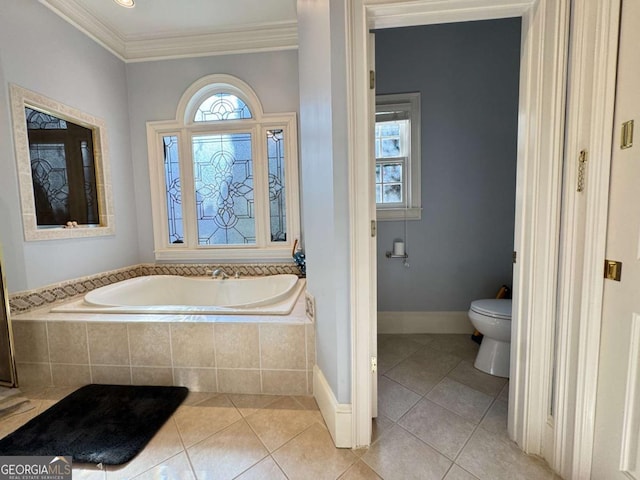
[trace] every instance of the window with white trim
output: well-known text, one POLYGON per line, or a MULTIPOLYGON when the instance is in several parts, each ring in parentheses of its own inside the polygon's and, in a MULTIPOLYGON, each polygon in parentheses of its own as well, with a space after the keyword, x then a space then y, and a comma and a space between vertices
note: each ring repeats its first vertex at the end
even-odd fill
POLYGON ((257 95, 245 82, 228 75, 212 75, 198 81, 187 90, 180 101, 176 121, 148 122, 147 127, 156 259, 169 260, 281 260, 290 259, 293 242, 299 235, 298 183, 296 113, 265 114, 257 95))
POLYGON ((375 172, 376 206, 378 220, 421 219, 421 179, 420 172, 421 160, 420 137, 420 93, 409 93, 408 94, 376 95, 375 140, 375 155, 376 159, 375 172))

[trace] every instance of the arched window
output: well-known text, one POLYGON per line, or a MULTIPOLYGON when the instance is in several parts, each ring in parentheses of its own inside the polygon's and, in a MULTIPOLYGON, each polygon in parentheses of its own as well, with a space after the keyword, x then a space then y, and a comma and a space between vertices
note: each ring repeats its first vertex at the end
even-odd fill
POLYGON ((298 178, 295 113, 265 114, 256 93, 244 82, 229 75, 211 75, 193 84, 185 93, 180 101, 175 121, 147 123, 156 259, 289 259, 293 241, 299 234, 298 178))

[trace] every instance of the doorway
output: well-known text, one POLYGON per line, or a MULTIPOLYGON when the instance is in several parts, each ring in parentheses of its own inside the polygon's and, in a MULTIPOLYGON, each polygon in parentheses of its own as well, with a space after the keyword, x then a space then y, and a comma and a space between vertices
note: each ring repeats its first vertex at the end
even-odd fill
POLYGON ((518 219, 515 230, 517 261, 514 267, 514 301, 512 341, 509 434, 527 453, 542 453, 549 402, 549 374, 552 363, 551 344, 555 306, 556 259, 561 178, 564 113, 563 94, 565 81, 566 47, 568 31, 568 3, 544 0, 522 2, 505 8, 500 2, 484 1, 480 7, 471 10, 464 2, 448 2, 446 8, 428 1, 414 2, 410 5, 382 4, 369 5, 361 0, 355 0, 349 12, 349 50, 352 67, 348 84, 350 111, 351 162, 350 166, 352 227, 352 315, 353 335, 352 445, 369 445, 371 432, 372 388, 375 384, 371 367, 372 338, 376 336, 376 305, 370 302, 375 298, 376 243, 372 233, 372 221, 375 217, 374 191, 368 180, 373 176, 370 151, 371 122, 373 118, 371 90, 361 88, 369 83, 372 60, 372 48, 367 35, 368 29, 518 16, 522 17, 522 60, 520 90, 516 211, 518 219))

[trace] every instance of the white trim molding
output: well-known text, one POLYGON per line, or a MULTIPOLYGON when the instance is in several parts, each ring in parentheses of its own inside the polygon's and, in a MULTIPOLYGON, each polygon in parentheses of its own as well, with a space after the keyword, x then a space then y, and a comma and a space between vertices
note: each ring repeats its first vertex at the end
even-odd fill
POLYGON ((640 447, 637 443, 640 429, 640 315, 634 313, 632 317, 629 356, 629 360, 627 370, 627 374, 623 428, 621 459, 620 470, 626 474, 630 479, 640 480, 640 447))
POLYGON ((75 238, 83 238, 115 235, 114 201, 113 197, 106 122, 102 119, 89 114, 45 96, 14 84, 9 84, 13 129, 13 135, 17 166, 24 236, 26 241, 52 240, 75 238), (75 228, 67 228, 63 225, 43 227, 38 226, 28 131, 26 120, 25 107, 30 107, 74 123, 92 131, 93 139, 93 153, 99 225, 81 225, 75 228))
POLYGON ((594 2, 578 2, 572 5, 572 37, 569 83, 565 156, 565 185, 563 193, 562 235, 559 265, 557 349, 553 406, 555 425, 554 452, 548 459, 551 466, 564 478, 582 479, 591 477, 596 393, 604 280, 601 272, 605 253, 615 90, 620 0, 594 2), (583 192, 576 192, 578 173, 578 157, 581 150, 587 150, 587 181, 583 192))
POLYGON ((192 57, 297 49, 297 21, 274 22, 246 25, 238 28, 201 32, 193 32, 176 35, 159 34, 142 36, 125 36, 100 20, 77 0, 38 0, 45 6, 125 62, 137 62, 192 57))
POLYGON ((409 312, 393 311, 387 312, 378 312, 378 333, 383 334, 470 334, 474 332, 474 328, 469 319, 467 311, 417 311, 409 312))
POLYGON ((545 445, 549 424, 551 383, 554 357, 553 340, 556 319, 557 267, 559 242, 565 112, 566 67, 569 30, 569 1, 539 0, 522 18, 522 59, 521 63, 516 208, 515 249, 518 255, 514 270, 510 392, 509 401, 508 434, 527 454, 548 455, 551 446, 545 445))
POLYGON ((316 364, 313 369, 313 393, 327 427, 336 447, 341 448, 352 448, 352 409, 351 404, 339 404, 326 379, 319 367, 316 364))

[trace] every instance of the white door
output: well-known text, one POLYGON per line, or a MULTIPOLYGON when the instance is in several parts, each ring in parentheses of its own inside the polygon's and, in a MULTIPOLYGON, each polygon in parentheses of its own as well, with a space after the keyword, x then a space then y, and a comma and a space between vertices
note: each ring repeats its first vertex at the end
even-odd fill
POLYGON ((640 138, 629 148, 621 148, 622 123, 632 120, 640 127, 640 0, 623 0, 622 10, 614 127, 614 139, 611 172, 606 258, 622 262, 620 281, 605 280, 595 423, 595 434, 592 467, 593 480, 640 479, 640 445, 639 441, 640 419, 640 138))

